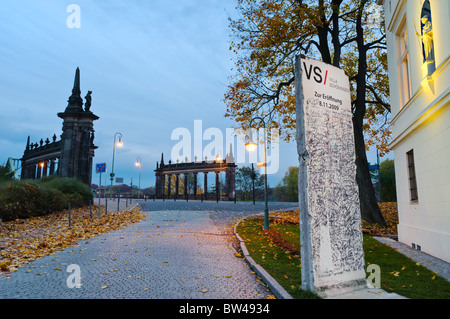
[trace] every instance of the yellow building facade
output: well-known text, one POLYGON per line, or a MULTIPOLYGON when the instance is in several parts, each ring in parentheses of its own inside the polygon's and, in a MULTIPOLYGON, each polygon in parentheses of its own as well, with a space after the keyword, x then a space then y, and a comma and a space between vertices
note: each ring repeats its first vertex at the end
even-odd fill
POLYGON ((449 65, 450 47, 450 0, 385 0, 380 2, 384 4, 386 23, 386 35, 388 50, 388 61, 391 103, 392 129, 392 140, 391 147, 394 153, 399 219, 398 229, 399 241, 444 260, 450 263, 450 120, 449 97, 450 69, 449 65))

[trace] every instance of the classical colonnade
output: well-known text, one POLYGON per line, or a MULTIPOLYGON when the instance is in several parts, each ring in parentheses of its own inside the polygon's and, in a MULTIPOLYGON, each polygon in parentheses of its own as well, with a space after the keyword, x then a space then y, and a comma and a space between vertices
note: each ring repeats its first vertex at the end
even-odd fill
POLYGON ((173 164, 170 160, 168 164, 164 164, 164 159, 162 154, 161 163, 157 163, 157 167, 155 170, 155 191, 156 197, 160 199, 171 198, 177 199, 179 195, 181 177, 183 180, 183 192, 182 196, 187 199, 191 197, 193 199, 199 199, 199 197, 206 200, 213 194, 208 194, 208 173, 215 173, 215 195, 214 199, 219 199, 222 192, 225 192, 225 200, 234 200, 235 196, 235 172, 236 166, 233 160, 231 163, 229 155, 226 159, 217 159, 213 161, 189 162, 178 163, 173 164), (203 192, 198 195, 198 174, 203 172, 203 192), (223 190, 220 189, 220 182, 219 178, 220 172, 226 172, 225 181, 223 190), (193 194, 188 193, 189 175, 193 174, 193 179, 192 183, 193 189, 193 194), (172 195, 173 188, 172 183, 172 176, 175 176, 175 191, 172 195))

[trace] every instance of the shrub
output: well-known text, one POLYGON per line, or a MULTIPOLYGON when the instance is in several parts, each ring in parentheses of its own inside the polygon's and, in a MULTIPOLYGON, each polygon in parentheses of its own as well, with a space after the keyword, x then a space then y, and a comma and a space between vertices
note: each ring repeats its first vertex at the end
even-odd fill
POLYGON ((44 190, 35 183, 26 181, 10 181, 12 182, 0 184, 0 218, 4 221, 8 221, 20 218, 24 218, 43 215, 48 212, 44 190))
POLYGON ((57 189, 44 187, 40 186, 44 191, 44 196, 46 203, 47 214, 48 213, 49 213, 57 211, 61 211, 67 208, 69 200, 67 196, 57 189))
POLYGON ((56 176, 49 176, 35 181, 31 180, 25 181, 13 181, 0 183, 0 218, 4 221, 9 221, 20 218, 27 218, 36 216, 40 216, 68 208, 69 201, 72 207, 80 207, 88 205, 93 196, 89 186, 75 179, 69 178, 63 178, 56 176))
POLYGON ((37 180, 35 180, 33 181, 40 184, 44 184, 51 181, 56 179, 60 179, 61 177, 57 175, 49 175, 51 176, 46 176, 41 178, 37 180))
POLYGON ((0 183, 9 181, 13 179, 14 175, 14 173, 9 171, 9 169, 7 166, 1 165, 0 166, 0 183))
POLYGON ((90 187, 86 185, 80 181, 76 179, 70 178, 65 178, 54 176, 48 178, 42 179, 38 182, 41 186, 47 189, 52 189, 57 190, 66 196, 67 200, 70 201, 72 207, 81 207, 89 204, 89 202, 93 197, 90 187))

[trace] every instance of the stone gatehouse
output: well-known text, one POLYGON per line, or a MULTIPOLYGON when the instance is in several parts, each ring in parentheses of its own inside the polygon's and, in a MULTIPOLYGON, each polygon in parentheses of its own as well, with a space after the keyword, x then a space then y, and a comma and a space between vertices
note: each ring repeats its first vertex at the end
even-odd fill
POLYGON ((94 145, 94 133, 93 122, 100 118, 90 111, 91 103, 91 95, 92 91, 88 91, 85 98, 84 109, 80 86, 80 71, 77 67, 72 94, 68 100, 68 104, 65 111, 57 114, 63 121, 62 133, 58 141, 55 133, 50 141, 48 137, 45 141, 42 139, 37 143, 30 143, 30 137, 29 135, 22 160, 22 168, 21 179, 38 179, 46 176, 55 175, 79 179, 87 185, 91 185, 92 173, 92 160, 94 156, 94 152, 98 147, 94 145))

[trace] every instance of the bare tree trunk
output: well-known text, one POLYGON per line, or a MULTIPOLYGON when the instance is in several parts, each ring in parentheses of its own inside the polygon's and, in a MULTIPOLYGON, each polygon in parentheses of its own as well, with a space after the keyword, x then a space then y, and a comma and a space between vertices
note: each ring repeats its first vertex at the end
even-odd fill
POLYGON ((362 130, 362 126, 357 122, 361 122, 354 116, 353 122, 355 142, 356 164, 357 169, 356 178, 359 190, 360 205, 362 218, 369 223, 377 223, 386 228, 387 225, 382 215, 377 202, 372 182, 370 177, 369 166, 367 160, 365 148, 364 137, 362 130))
POLYGON ((362 218, 369 223, 377 223, 384 227, 387 226, 378 205, 370 175, 369 167, 366 154, 363 130, 363 122, 366 110, 366 82, 367 60, 367 49, 364 43, 364 32, 361 23, 362 11, 366 2, 362 0, 356 23, 357 38, 356 38, 359 56, 358 61, 358 72, 356 80, 357 85, 355 106, 353 120, 357 172, 356 177, 359 190, 360 205, 362 218))

